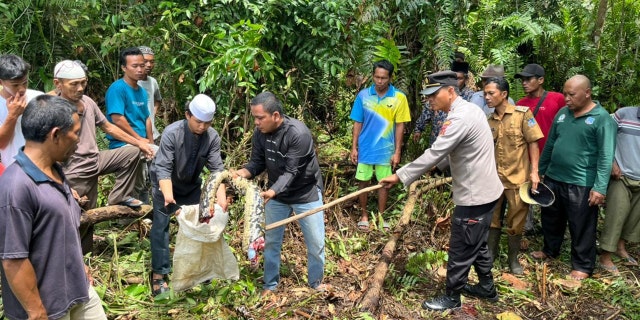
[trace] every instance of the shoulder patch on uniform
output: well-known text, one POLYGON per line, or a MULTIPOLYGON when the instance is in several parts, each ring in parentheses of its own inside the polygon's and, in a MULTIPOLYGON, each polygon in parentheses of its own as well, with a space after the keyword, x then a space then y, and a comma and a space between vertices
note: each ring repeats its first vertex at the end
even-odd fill
POLYGON ((534 127, 536 124, 536 122, 534 118, 530 118, 527 122, 528 127, 534 127))
POLYGON ((452 121, 448 120, 443 123, 439 133, 439 136, 441 136, 445 134, 446 132, 447 127, 452 123, 450 122, 452 121))
POLYGON ((528 108, 530 107, 524 106, 515 106, 515 110, 521 112, 525 112, 531 109, 528 108))

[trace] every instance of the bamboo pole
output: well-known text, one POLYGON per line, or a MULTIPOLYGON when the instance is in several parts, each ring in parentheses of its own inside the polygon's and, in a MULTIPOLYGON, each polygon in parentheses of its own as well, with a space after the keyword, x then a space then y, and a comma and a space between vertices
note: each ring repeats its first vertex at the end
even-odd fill
POLYGON ((313 214, 321 211, 347 200, 358 196, 361 194, 365 193, 379 189, 383 187, 380 183, 354 192, 339 198, 328 203, 322 206, 293 216, 286 219, 275 222, 266 226, 264 230, 270 230, 300 219, 313 214))

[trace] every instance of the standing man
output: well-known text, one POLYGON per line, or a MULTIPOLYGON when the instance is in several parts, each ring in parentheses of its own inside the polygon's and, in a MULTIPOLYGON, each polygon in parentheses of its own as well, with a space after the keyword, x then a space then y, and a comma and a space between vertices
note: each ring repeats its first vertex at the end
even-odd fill
MULTIPOLYGON (((176 205, 191 205, 199 203, 202 191, 201 187, 202 181, 200 176, 205 165, 210 172, 221 172, 224 168, 220 153, 220 146, 221 140, 216 130, 211 127, 216 106, 212 99, 205 95, 199 93, 186 105, 185 120, 177 121, 166 127, 157 153, 149 168, 152 185, 153 207, 153 221, 150 236, 152 259, 152 292, 154 296, 168 291, 167 276, 171 270, 169 251, 169 223, 171 215, 175 212, 176 205)), ((226 191, 226 186, 222 183, 216 193, 217 203, 225 211, 227 210, 226 191)))
POLYGON ((559 255, 568 221, 571 238, 571 256, 572 270, 569 276, 577 280, 585 279, 592 274, 596 261, 596 230, 598 214, 598 206, 604 204, 608 184, 614 158, 616 131, 616 125, 608 113, 597 101, 593 101, 591 95, 591 81, 583 75, 575 75, 564 84, 564 94, 567 107, 560 110, 554 120, 548 136, 548 141, 540 159, 539 167, 540 175, 544 176, 544 183, 554 192, 556 200, 551 206, 542 208, 541 217, 544 245, 542 249, 531 254, 536 259, 554 258, 559 255))
POLYGON ((522 184, 529 180, 532 184, 532 189, 536 191, 539 182, 538 163, 540 153, 537 142, 543 135, 532 114, 528 107, 516 106, 508 103, 509 85, 505 78, 491 78, 486 81, 484 89, 487 105, 495 110, 488 119, 495 143, 494 148, 498 174, 504 187, 503 195, 499 198, 498 203, 494 212, 488 239, 488 246, 494 262, 497 258, 503 219, 502 210, 502 205, 505 201, 508 205, 505 219, 508 238, 508 262, 511 273, 520 275, 524 272, 518 260, 521 240, 529 205, 520 198, 519 189, 522 184))
POLYGON ((20 57, 12 54, 0 55, 0 84, 1 88, 0 93, 0 160, 4 167, 8 167, 12 163, 19 150, 25 143, 20 122, 21 116, 28 102, 35 97, 44 93, 39 91, 33 90, 27 88, 29 75, 30 65, 20 57))
MULTIPOLYGON (((140 170, 141 160, 141 152, 148 157, 153 157, 153 152, 146 139, 139 140, 129 135, 114 125, 107 121, 94 100, 83 94, 87 84, 87 78, 81 64, 70 60, 65 60, 58 63, 54 69, 54 84, 59 96, 72 103, 80 116, 81 129, 77 149, 64 164, 63 168, 70 186, 77 192, 80 197, 86 196, 89 200, 87 209, 92 209, 96 207, 98 195, 98 180, 99 176, 111 173, 115 174, 115 183, 108 197, 108 205, 114 205, 121 204, 135 207, 139 206, 141 202, 133 197, 135 182, 140 170), (96 126, 100 127, 104 132, 131 145, 115 149, 100 151, 97 144, 96 135, 96 126)), ((91 251, 93 236, 93 225, 87 230, 81 230, 83 249, 85 254, 91 251)))
MULTIPOLYGON (((359 182, 359 188, 363 189, 369 185, 374 172, 378 181, 392 174, 392 170, 400 163, 405 123, 410 121, 410 112, 405 94, 400 91, 390 84, 394 69, 393 65, 387 60, 381 60, 373 64, 373 78, 374 84, 370 87, 362 90, 356 97, 350 117, 354 121, 351 160, 353 164, 357 164, 356 178, 359 182)), ((369 216, 367 210, 367 194, 363 193, 359 198, 359 204, 361 211, 361 216, 357 226, 362 231, 369 231, 369 216)), ((378 211, 381 216, 385 212, 388 195, 388 190, 382 187, 378 192, 378 211)))
POLYGON ((637 266, 638 262, 626 250, 626 242, 640 242, 640 192, 640 157, 636 154, 640 148, 640 107, 625 107, 616 111, 613 118, 617 125, 617 145, 622 147, 615 148, 615 158, 607 193, 608 197, 604 225, 599 241, 602 252, 600 258, 600 265, 605 269, 617 275, 618 271, 610 256, 614 253, 625 261, 625 264, 637 266))
POLYGON ((30 101, 23 113, 22 126, 26 143, 24 149, 19 151, 14 162, 0 178, 0 201, 0 251, 2 282, 2 296, 5 315, 11 319, 58 319, 65 316, 69 319, 107 319, 98 296, 92 286, 88 268, 84 265, 78 230, 80 223, 81 210, 73 196, 59 163, 64 162, 73 154, 77 144, 80 127, 79 117, 74 107, 67 101, 61 98, 47 95, 42 95, 30 101))
POLYGON ((453 180, 452 193, 456 207, 453 213, 449 246, 445 295, 424 301, 421 306, 425 309, 442 310, 461 307, 460 293, 475 296, 495 302, 498 298, 491 271, 493 262, 487 246, 487 238, 494 208, 504 189, 497 173, 493 150, 493 139, 485 114, 476 106, 458 96, 456 73, 451 71, 442 71, 429 76, 429 85, 420 93, 428 96, 430 105, 433 109, 447 112, 448 116, 435 143, 417 159, 399 169, 397 173, 380 181, 387 189, 399 182, 407 186, 435 166, 443 170, 449 164, 453 180), (469 271, 473 264, 480 282, 472 286, 467 284, 469 271))
POLYGON ((158 111, 162 101, 162 97, 160 92, 158 83, 155 78, 151 76, 151 74, 155 66, 155 55, 152 49, 146 46, 140 46, 139 48, 143 55, 145 66, 145 72, 142 80, 138 80, 138 85, 142 87, 146 90, 148 97, 148 106, 152 127, 152 132, 154 141, 160 138, 160 134, 155 125, 155 117, 158 111))
MULTIPOLYGON (((479 107, 484 111, 487 116, 493 112, 492 108, 488 106, 484 96, 485 94, 483 89, 487 80, 491 78, 504 78, 505 74, 504 67, 500 65, 489 65, 485 70, 480 77, 481 79, 481 85, 480 90, 474 93, 469 101, 479 107)), ((515 104, 511 97, 508 97, 508 104, 515 104)))
MULTIPOLYGON (((526 96, 518 101, 517 105, 529 107, 541 129, 544 137, 538 141, 539 149, 543 150, 551 127, 555 116, 561 108, 565 106, 565 98, 561 93, 544 90, 543 86, 544 82, 545 71, 543 67, 537 64, 528 64, 521 72, 516 74, 515 78, 521 80, 526 96)), ((536 226, 538 223, 534 216, 533 207, 530 207, 525 225, 525 230, 527 233, 532 232, 536 232, 536 226)))
MULTIPOLYGON (((249 163, 243 168, 236 171, 234 175, 250 179, 266 171, 268 176, 268 190, 260 194, 265 199, 265 217, 267 225, 286 219, 292 213, 299 214, 322 206, 322 179, 311 133, 304 123, 284 115, 281 103, 272 92, 262 92, 251 100, 251 112, 256 127, 252 139, 252 150, 249 163)), ((328 285, 322 283, 324 273, 325 253, 325 236, 324 211, 299 219, 307 250, 308 268, 308 286, 320 291, 329 290, 328 285)), ((279 280, 281 250, 285 227, 283 226, 266 231, 265 238, 263 296, 269 295, 275 290, 279 280)))

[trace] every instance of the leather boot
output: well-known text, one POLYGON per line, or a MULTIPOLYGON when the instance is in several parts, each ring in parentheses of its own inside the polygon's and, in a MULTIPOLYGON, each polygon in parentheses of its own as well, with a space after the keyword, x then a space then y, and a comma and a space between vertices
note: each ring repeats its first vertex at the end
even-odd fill
POLYGON ((520 235, 508 235, 508 261, 510 270, 512 274, 519 275, 523 274, 523 269, 518 260, 518 255, 520 248, 520 244, 522 236, 520 235))
POLYGON ((479 284, 473 285, 465 284, 462 290, 462 293, 467 296, 471 296, 487 300, 491 302, 497 302, 499 298, 494 283, 492 275, 488 274, 489 275, 479 276, 479 284))
POLYGON ((432 310, 439 311, 450 309, 460 308, 461 306, 460 293, 447 292, 447 294, 433 298, 432 299, 423 301, 422 306, 423 309, 428 309, 432 310))
POLYGON ((487 243, 488 249, 491 256, 492 256, 493 262, 495 262, 498 256, 499 248, 500 237, 501 233, 501 229, 495 228, 490 228, 487 243))

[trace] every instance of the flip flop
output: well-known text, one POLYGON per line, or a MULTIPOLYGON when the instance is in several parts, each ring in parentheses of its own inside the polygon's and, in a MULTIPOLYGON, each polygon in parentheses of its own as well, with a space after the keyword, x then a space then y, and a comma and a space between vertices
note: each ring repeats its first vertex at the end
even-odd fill
POLYGON ((638 266, 638 264, 637 260, 632 257, 629 255, 626 257, 621 258, 626 261, 624 264, 624 265, 629 266, 638 266))
POLYGON ((143 202, 139 200, 132 197, 130 197, 119 203, 119 205, 121 205, 126 206, 132 208, 140 208, 143 203, 143 202))
POLYGON ((607 271, 616 276, 619 275, 619 271, 617 267, 613 264, 611 266, 607 266, 601 263, 599 263, 599 266, 603 269, 607 271))
POLYGON ((369 221, 359 221, 357 224, 359 231, 364 232, 368 232, 369 230, 369 221))

